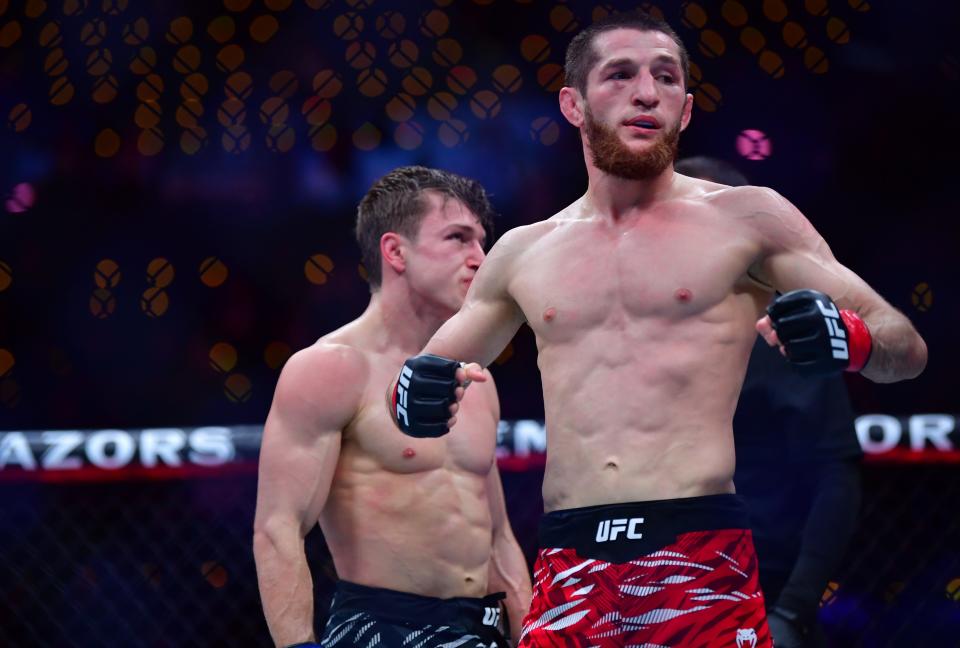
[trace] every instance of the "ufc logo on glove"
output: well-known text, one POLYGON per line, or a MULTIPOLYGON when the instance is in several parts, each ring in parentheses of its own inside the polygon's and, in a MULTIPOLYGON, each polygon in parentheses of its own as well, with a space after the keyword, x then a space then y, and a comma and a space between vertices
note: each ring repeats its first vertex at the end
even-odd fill
POLYGON ((408 366, 404 366, 401 371, 399 378, 397 390, 396 414, 398 421, 402 420, 404 425, 409 426, 409 421, 406 410, 408 389, 410 385, 409 380, 413 373, 412 369, 408 366))
POLYGON ((830 339, 833 358, 843 360, 849 359, 848 345, 846 339, 846 334, 840 323, 840 313, 835 304, 831 303, 827 306, 818 300, 816 303, 820 311, 824 318, 830 339))

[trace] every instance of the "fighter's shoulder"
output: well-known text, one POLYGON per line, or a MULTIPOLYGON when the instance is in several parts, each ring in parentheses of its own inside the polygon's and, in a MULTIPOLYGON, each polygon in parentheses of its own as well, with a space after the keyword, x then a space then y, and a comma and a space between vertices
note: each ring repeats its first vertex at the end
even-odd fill
POLYGON ((822 240, 814 227, 804 214, 786 198, 774 189, 760 186, 742 186, 729 188, 717 192, 715 205, 725 214, 745 227, 774 249, 780 248, 797 249, 804 247, 815 247, 822 244, 822 240))
POLYGON ((353 407, 358 404, 369 374, 369 360, 366 353, 356 346, 326 336, 313 344, 292 355, 285 364, 278 382, 275 397, 277 401, 324 408, 334 405, 340 407, 353 407))
POLYGON ((570 206, 546 219, 528 224, 515 227, 504 234, 498 241, 496 246, 507 252, 515 254, 528 250, 535 244, 550 237, 551 234, 563 229, 564 225, 576 221, 576 217, 570 206))
POLYGON ((508 231, 502 235, 493 249, 499 249, 504 252, 514 253, 518 253, 529 248, 529 246, 546 235, 557 227, 556 222, 552 218, 547 220, 524 225, 518 226, 508 231))
POLYGON ((704 184, 701 188, 703 200, 716 206, 733 217, 749 217, 758 215, 773 215, 788 212, 795 212, 796 208, 790 202, 774 189, 753 185, 746 185, 735 187, 714 182, 700 181, 704 184))
POLYGON ((494 278, 509 280, 522 265, 521 260, 534 244, 544 236, 544 232, 552 227, 549 223, 540 222, 531 224, 519 226, 505 232, 492 247, 480 269, 485 281, 489 281, 494 278))
POLYGON ((778 211, 791 206, 789 202, 775 190, 768 187, 752 185, 733 186, 696 178, 686 178, 688 195, 692 198, 699 199, 728 211, 733 215, 743 215, 758 211, 778 211))
POLYGON ((312 345, 297 352, 289 359, 287 364, 294 362, 311 367, 321 365, 334 367, 343 370, 359 368, 366 365, 367 361, 366 354, 362 348, 352 340, 333 334, 329 334, 320 338, 312 345))

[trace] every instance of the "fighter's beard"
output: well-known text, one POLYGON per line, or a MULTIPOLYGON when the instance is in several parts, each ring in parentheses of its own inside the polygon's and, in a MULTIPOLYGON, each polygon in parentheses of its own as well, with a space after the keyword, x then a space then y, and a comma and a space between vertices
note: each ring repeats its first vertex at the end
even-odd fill
POLYGON ((643 152, 634 152, 623 142, 614 130, 594 119, 588 106, 585 112, 584 132, 590 145, 593 163, 598 169, 616 177, 632 180, 642 180, 657 176, 675 161, 677 156, 680 127, 679 121, 662 135, 656 139, 652 148, 643 152))

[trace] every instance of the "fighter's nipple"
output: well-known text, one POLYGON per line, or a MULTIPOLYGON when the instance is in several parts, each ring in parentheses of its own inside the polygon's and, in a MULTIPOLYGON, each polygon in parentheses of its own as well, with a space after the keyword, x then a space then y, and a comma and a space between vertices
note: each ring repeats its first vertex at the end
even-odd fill
POLYGON ((683 303, 687 303, 691 301, 693 296, 691 291, 686 288, 680 288, 675 291, 675 297, 679 302, 683 303))
POLYGON ((552 307, 548 307, 543 313, 542 317, 545 322, 550 322, 554 320, 558 311, 552 307))
POLYGON ((407 459, 413 458, 416 454, 416 453, 413 449, 408 447, 403 450, 402 456, 407 459))

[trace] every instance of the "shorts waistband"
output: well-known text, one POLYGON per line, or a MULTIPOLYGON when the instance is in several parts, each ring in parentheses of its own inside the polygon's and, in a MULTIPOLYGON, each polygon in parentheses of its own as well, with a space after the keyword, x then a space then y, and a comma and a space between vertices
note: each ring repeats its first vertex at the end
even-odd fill
POLYGON ((625 562, 673 544, 679 535, 690 532, 729 529, 749 529, 749 519, 741 499, 732 493, 697 497, 610 504, 554 511, 543 516, 539 526, 539 539, 541 548, 573 548, 580 556, 615 562, 625 562))
POLYGON ((429 623, 464 627, 470 629, 476 626, 498 626, 500 618, 500 602, 507 597, 504 593, 495 593, 481 598, 457 597, 443 599, 376 587, 367 586, 339 579, 331 607, 331 613, 364 612, 393 623, 422 625, 426 619, 429 623))

